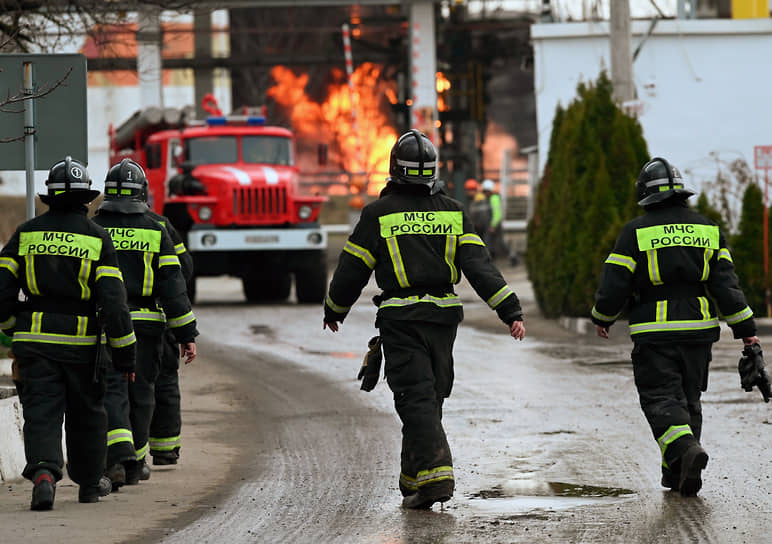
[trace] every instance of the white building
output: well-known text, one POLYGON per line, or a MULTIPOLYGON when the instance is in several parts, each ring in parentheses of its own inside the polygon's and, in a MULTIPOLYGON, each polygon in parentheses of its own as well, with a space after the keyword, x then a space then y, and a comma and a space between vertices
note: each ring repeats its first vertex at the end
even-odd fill
MULTIPOLYGON (((772 54, 772 19, 678 19, 657 21, 650 36, 645 37, 650 27, 649 21, 634 21, 632 25, 632 51, 644 41, 633 66, 634 81, 641 109, 639 117, 651 156, 664 156, 682 171, 690 185, 699 190, 702 181, 715 179, 718 161, 728 161, 743 157, 753 169, 755 145, 772 145, 772 72, 769 59, 772 54)), ((539 150, 539 172, 541 176, 546 159, 555 109, 559 102, 565 107, 575 98, 577 83, 595 81, 602 69, 610 70, 609 21, 594 22, 539 24, 531 26, 534 54, 534 83, 537 115, 539 150)))

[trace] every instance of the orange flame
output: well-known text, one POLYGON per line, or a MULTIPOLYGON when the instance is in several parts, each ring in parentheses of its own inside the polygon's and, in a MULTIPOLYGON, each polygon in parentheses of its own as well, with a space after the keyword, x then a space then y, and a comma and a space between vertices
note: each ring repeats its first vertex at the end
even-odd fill
MULTIPOLYGON (((353 94, 342 70, 335 70, 331 73, 333 82, 328 86, 326 99, 321 104, 309 98, 305 91, 309 78, 307 74, 297 74, 283 66, 276 66, 270 72, 276 84, 268 90, 267 96, 290 112, 293 127, 300 147, 303 141, 328 144, 330 163, 339 165, 341 169, 353 174, 350 189, 354 194, 365 188, 369 194, 377 194, 384 185, 388 172, 390 151, 398 135, 387 112, 388 100, 396 96, 394 83, 385 81, 381 77, 381 67, 371 63, 363 63, 352 73, 353 94), (369 179, 369 183, 363 188, 362 177, 369 179), (355 108, 352 116, 352 98, 355 108)), ((298 152, 301 170, 318 169, 317 165, 304 155, 302 149, 298 152)))
POLYGON ((446 78, 443 72, 437 72, 436 77, 437 105, 438 111, 450 111, 450 106, 446 98, 445 94, 451 87, 450 80, 446 78))

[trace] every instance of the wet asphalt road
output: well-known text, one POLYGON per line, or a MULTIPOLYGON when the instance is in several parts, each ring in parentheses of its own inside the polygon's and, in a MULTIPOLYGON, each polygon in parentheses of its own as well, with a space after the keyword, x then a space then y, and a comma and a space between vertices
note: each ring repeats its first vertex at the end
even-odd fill
POLYGON ((772 404, 765 405, 758 394, 741 391, 736 370, 740 342, 724 339, 715 347, 709 390, 703 397, 704 429, 703 444, 711 456, 699 498, 685 498, 659 487, 659 453, 638 406, 628 354, 630 347, 624 330, 617 330, 610 343, 556 329, 553 322, 527 317, 534 304, 521 268, 507 271, 508 280, 523 299, 529 336, 523 343, 514 342, 492 312, 463 284, 461 290, 467 316, 456 343, 456 384, 444 410, 444 422, 454 456, 457 495, 442 509, 419 513, 401 510, 398 486, 400 428, 385 381, 370 393, 359 391, 355 376, 373 329, 374 308, 364 294, 337 335, 321 330, 321 308, 292 304, 253 307, 242 303, 239 283, 200 279, 196 313, 207 338, 201 345, 222 370, 238 378, 237 390, 217 393, 231 395, 238 405, 236 426, 227 440, 240 450, 239 461, 230 468, 230 486, 223 491, 215 509, 162 540, 167 543, 338 542, 364 543, 567 542, 768 543, 772 534, 772 404))

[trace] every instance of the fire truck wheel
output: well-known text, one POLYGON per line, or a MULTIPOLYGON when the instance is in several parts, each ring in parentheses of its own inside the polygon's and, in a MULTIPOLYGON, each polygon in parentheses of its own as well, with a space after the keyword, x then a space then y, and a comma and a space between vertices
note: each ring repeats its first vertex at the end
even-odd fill
POLYGON ((264 272, 256 271, 242 278, 242 283, 244 294, 248 302, 273 302, 286 300, 290 294, 291 286, 291 276, 287 271, 274 272, 264 272))
POLYGON ((297 299, 299 303, 313 303, 315 304, 323 302, 326 293, 327 283, 327 271, 326 266, 320 266, 318 267, 301 269, 295 272, 295 286, 297 299))

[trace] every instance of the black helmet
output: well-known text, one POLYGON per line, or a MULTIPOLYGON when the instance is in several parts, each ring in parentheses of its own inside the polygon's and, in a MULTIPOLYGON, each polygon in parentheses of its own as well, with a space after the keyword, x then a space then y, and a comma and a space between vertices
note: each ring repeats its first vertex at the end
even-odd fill
POLYGON ((105 180, 105 200, 99 209, 129 213, 141 213, 147 210, 145 202, 148 182, 144 171, 140 165, 130 159, 126 158, 119 163, 112 166, 107 173, 105 180))
POLYGON ((420 184, 432 187, 438 180, 438 154, 436 148, 429 138, 415 128, 401 136, 391 149, 389 171, 390 177, 389 181, 405 184, 420 184))
POLYGON ((663 158, 655 157, 644 165, 637 179, 636 186, 638 205, 645 206, 664 201, 675 196, 685 199, 691 196, 695 193, 685 187, 680 171, 663 158))
POLYGON ((85 204, 95 199, 101 192, 91 189, 91 181, 90 176, 85 165, 67 155, 64 160, 55 163, 50 169, 46 180, 47 194, 39 195, 42 202, 48 205, 55 201, 68 202, 85 204))

